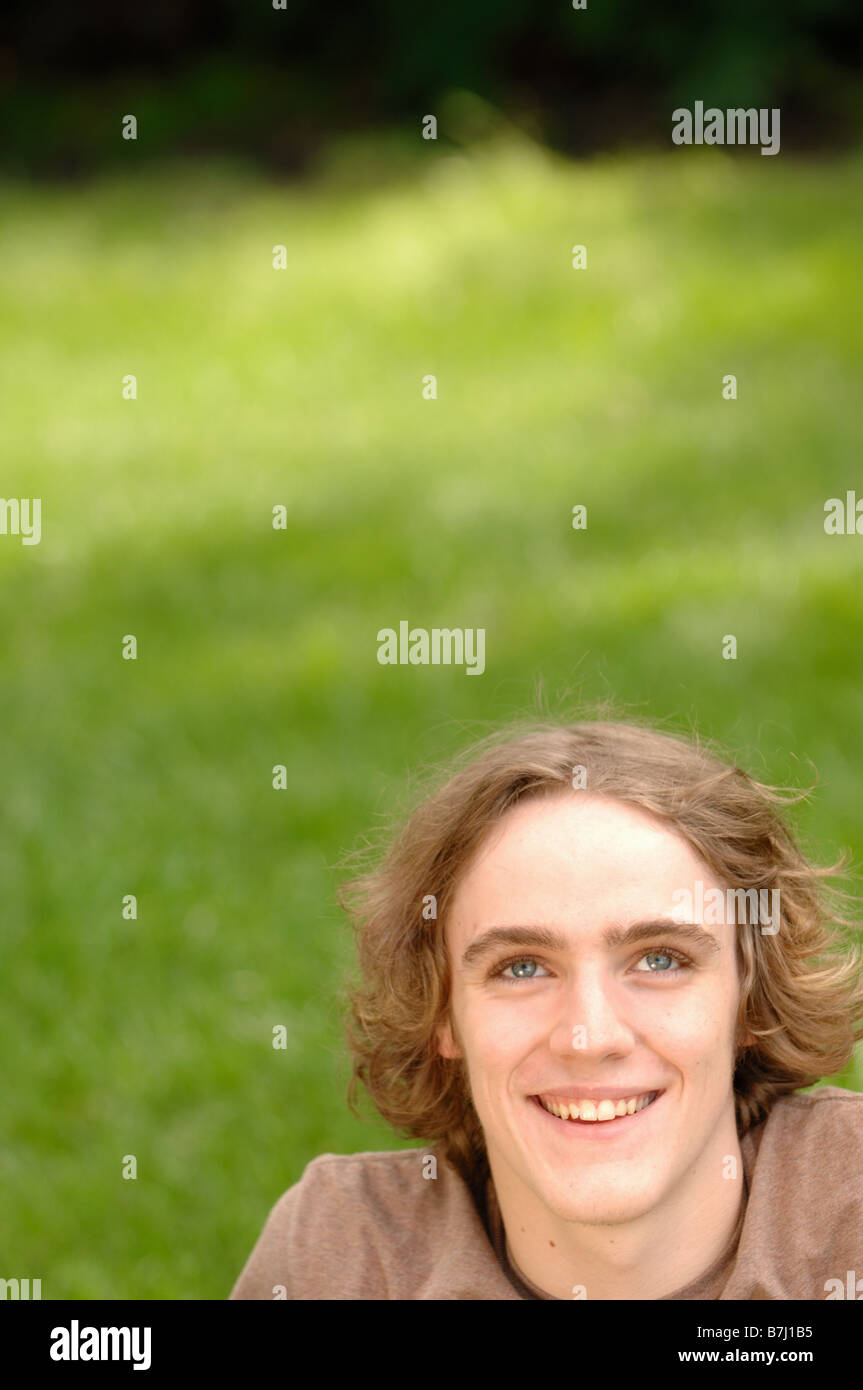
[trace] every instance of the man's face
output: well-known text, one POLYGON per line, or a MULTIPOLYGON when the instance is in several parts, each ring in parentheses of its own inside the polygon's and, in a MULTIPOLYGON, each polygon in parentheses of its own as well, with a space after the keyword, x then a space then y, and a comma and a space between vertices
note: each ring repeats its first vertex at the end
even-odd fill
POLYGON ((702 1166, 733 1132, 735 1027, 739 988, 734 925, 708 926, 682 928, 677 890, 688 889, 695 904, 721 884, 684 840, 635 807, 575 792, 519 803, 495 827, 457 886, 445 928, 453 979, 451 1014, 453 1025, 438 1036, 443 1056, 463 1056, 496 1183, 567 1220, 590 1223, 631 1221, 656 1208, 702 1166), (597 1118, 561 1118, 542 1107, 539 1097, 554 1105, 592 1099, 597 1118), (635 1113, 618 1116, 626 1098, 638 1098, 635 1113), (488 933, 505 927, 511 939, 495 941, 488 933), (666 919, 669 928, 643 926, 655 919, 666 919))

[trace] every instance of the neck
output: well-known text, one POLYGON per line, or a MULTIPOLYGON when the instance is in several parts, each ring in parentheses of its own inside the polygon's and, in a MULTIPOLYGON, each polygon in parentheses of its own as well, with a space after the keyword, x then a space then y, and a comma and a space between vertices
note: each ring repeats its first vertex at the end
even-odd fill
POLYGON ((531 1283, 558 1299, 622 1300, 659 1299, 698 1279, 721 1257, 733 1235, 744 1199, 743 1162, 735 1125, 732 1134, 718 1134, 681 1181, 657 1205, 635 1219, 621 1223, 589 1223, 561 1218, 519 1181, 509 1168, 491 1161, 491 1169, 511 1260, 531 1283), (736 1178, 724 1178, 729 1158, 736 1160, 736 1178))

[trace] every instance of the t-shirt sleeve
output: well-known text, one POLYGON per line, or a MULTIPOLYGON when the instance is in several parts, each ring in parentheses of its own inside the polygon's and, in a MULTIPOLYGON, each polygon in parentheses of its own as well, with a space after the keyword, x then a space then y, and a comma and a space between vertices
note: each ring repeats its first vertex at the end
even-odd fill
POLYGON ((270 1212, 259 1237, 229 1296, 231 1300, 375 1299, 387 1297, 386 1284, 376 1252, 375 1242, 368 1240, 362 1206, 355 1202, 355 1170, 337 1156, 321 1155, 308 1164, 300 1180, 280 1197, 270 1212))
POLYGON ((777 1102, 765 1126, 758 1153, 733 1286, 733 1297, 780 1299, 822 1299, 842 1296, 853 1272, 863 1269, 863 1095, 832 1086, 792 1095, 777 1102))
POLYGON ((295 1260, 291 1258, 292 1246, 296 1244, 296 1233, 298 1210, 302 1203, 302 1180, 284 1193, 272 1208, 252 1251, 230 1294, 230 1300, 272 1300, 296 1297, 292 1290, 297 1273, 295 1260))

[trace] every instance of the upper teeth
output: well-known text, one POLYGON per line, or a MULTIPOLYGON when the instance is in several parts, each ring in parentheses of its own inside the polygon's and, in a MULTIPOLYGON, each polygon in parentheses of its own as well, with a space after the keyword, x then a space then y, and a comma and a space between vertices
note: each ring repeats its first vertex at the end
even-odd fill
POLYGON ((658 1093, 652 1092, 614 1102, 610 1099, 594 1100, 578 1100, 565 1104, 541 1097, 537 1097, 544 1108, 559 1118, 587 1121, 603 1121, 637 1113, 654 1100, 658 1093))

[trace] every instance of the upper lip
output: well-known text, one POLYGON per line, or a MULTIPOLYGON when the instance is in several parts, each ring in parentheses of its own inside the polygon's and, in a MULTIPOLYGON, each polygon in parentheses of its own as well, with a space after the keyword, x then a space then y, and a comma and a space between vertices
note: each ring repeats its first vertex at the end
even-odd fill
POLYGON ((663 1088, 652 1086, 635 1086, 627 1088, 581 1085, 542 1090, 533 1094, 552 1100, 569 1103, 579 1100, 597 1100, 608 1099, 616 1102, 621 1100, 653 1093, 659 1094, 663 1088))

